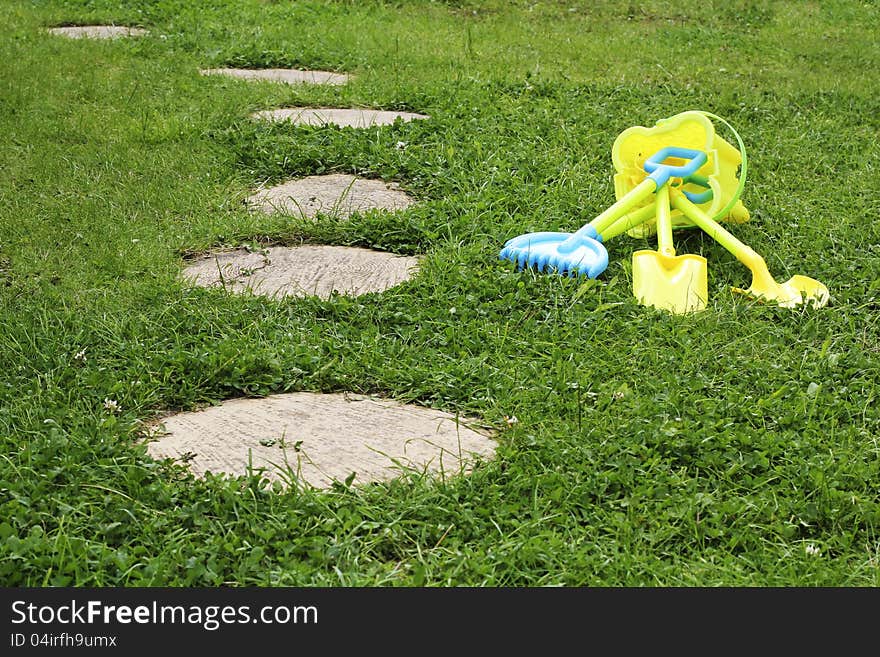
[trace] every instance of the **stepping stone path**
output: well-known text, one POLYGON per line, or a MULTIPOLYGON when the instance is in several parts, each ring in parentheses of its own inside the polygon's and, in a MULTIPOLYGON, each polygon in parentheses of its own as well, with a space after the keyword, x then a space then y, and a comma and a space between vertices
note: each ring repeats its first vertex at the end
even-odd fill
POLYGON ((347 217, 354 213, 375 209, 394 210, 403 209, 414 203, 414 199, 400 189, 396 183, 388 183, 378 180, 360 178, 346 174, 331 174, 320 176, 312 176, 292 180, 271 188, 261 190, 251 195, 246 202, 253 209, 268 213, 281 213, 306 218, 315 218, 318 213, 341 217, 347 217))
MULTIPOLYGON (((300 392, 255 399, 234 399, 203 410, 168 415, 151 428, 147 451, 155 459, 180 459, 199 477, 209 472, 243 475, 251 468, 262 469, 268 478, 289 483, 291 472, 297 481, 319 488, 329 488, 334 481, 347 481, 353 472, 355 484, 391 479, 408 470, 440 475, 467 473, 475 460, 493 458, 496 444, 488 432, 476 430, 451 414, 422 407, 343 393, 323 394, 300 392)), ((418 270, 419 258, 339 246, 303 246, 295 247, 271 247, 259 253, 241 249, 209 255, 189 264, 183 276, 200 286, 224 286, 235 291, 249 290, 257 294, 331 297, 333 292, 354 295, 383 291, 406 280, 418 270)), ((255 193, 247 201, 251 208, 269 213, 286 213, 314 219, 320 214, 342 217, 371 209, 400 210, 416 202, 395 184, 343 174, 299 178, 255 193)), ((308 125, 331 124, 361 128, 429 117, 420 114, 359 109, 291 108, 255 113, 254 118, 308 125)), ((350 76, 333 72, 274 69, 203 69, 199 73, 292 84, 345 84, 350 76)), ((49 32, 73 38, 118 38, 144 35, 148 30, 121 26, 74 26, 51 28, 49 32)))
POLYGON ((354 471, 356 484, 392 479, 408 468, 432 474, 455 475, 469 470, 475 458, 489 459, 495 454, 495 442, 487 433, 470 428, 451 414, 423 407, 344 393, 328 394, 299 392, 256 399, 234 399, 204 410, 174 414, 163 419, 147 445, 148 453, 155 459, 182 459, 196 475, 203 476, 206 472, 246 475, 249 461, 254 469, 265 467, 268 479, 284 481, 285 460, 300 480, 319 488, 329 488, 334 480, 343 481, 354 471))
POLYGON ((220 68, 218 69, 203 69, 199 71, 203 75, 221 75, 250 80, 259 80, 291 84, 311 84, 342 85, 348 82, 350 75, 325 71, 285 69, 254 69, 220 68))
POLYGON ((414 120, 430 118, 426 115, 406 112, 386 111, 363 109, 313 108, 283 108, 256 112, 250 116, 255 119, 276 122, 291 122, 296 125, 319 126, 332 124, 341 127, 366 128, 374 126, 391 125, 398 119, 407 122, 414 120))
POLYGON ((353 296, 374 292, 380 292, 406 281, 416 273, 419 262, 417 258, 359 248, 336 246, 300 246, 296 247, 271 247, 258 253, 242 249, 208 255, 193 262, 185 269, 183 276, 195 284, 204 287, 222 287, 235 292, 249 291, 266 296, 300 296, 314 295, 325 299, 330 297, 332 292, 353 296))
POLYGON ((53 34, 73 38, 111 39, 140 36, 147 34, 147 30, 140 28, 110 25, 92 25, 88 26, 67 26, 51 28, 48 31, 53 34))

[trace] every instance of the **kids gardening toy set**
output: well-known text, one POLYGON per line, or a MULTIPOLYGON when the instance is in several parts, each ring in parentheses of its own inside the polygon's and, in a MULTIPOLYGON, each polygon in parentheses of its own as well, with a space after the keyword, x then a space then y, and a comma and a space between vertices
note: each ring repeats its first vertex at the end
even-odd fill
POLYGON ((830 297, 827 287, 817 280, 797 274, 781 284, 771 276, 764 258, 729 232, 720 222, 742 223, 750 218, 740 199, 746 179, 747 165, 744 144, 736 131, 723 118, 695 109, 658 121, 654 127, 631 127, 620 134, 614 142, 612 153, 616 202, 574 233, 540 232, 521 235, 506 242, 499 256, 516 263, 519 268, 529 267, 571 276, 580 275, 596 278, 608 267, 608 253, 603 243, 623 232, 639 238, 657 233, 658 251, 642 250, 633 253, 633 292, 640 303, 680 314, 704 309, 708 299, 707 260, 696 254, 677 255, 673 243, 673 229, 697 227, 719 243, 752 272, 751 287, 733 290, 792 309, 808 301, 816 307, 824 306, 830 297), (733 132, 739 145, 739 151, 716 133, 712 118, 721 122, 733 132))

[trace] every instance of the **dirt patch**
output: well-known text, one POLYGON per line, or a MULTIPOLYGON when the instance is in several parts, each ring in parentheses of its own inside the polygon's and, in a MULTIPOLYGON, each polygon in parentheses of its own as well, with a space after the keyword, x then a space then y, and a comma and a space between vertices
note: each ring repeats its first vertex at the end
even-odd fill
POLYGON ((343 85, 349 81, 350 76, 346 74, 315 70, 277 69, 255 69, 220 68, 216 69, 203 69, 199 71, 203 75, 222 75, 249 80, 259 80, 290 84, 308 84, 343 85))
POLYGON ((292 180, 273 187, 259 190, 248 198, 247 203, 252 209, 268 213, 280 213, 306 218, 314 218, 319 214, 345 218, 356 212, 378 209, 394 211, 405 208, 416 201, 400 189, 396 183, 387 183, 380 180, 366 179, 346 174, 331 174, 320 176, 313 176, 292 180))
POLYGON ((333 292, 351 296, 383 291, 410 279, 418 270, 419 258, 359 248, 336 246, 305 246, 293 247, 270 247, 258 253, 241 249, 208 255, 194 261, 185 268, 182 277, 201 287, 221 287, 236 292, 249 291, 257 294, 274 297, 314 295, 323 298, 329 298, 333 292))
POLYGON ((90 25, 88 26, 67 26, 51 28, 48 31, 52 34, 73 38, 112 39, 127 37, 145 36, 148 32, 146 29, 133 27, 109 25, 90 25))
POLYGON ((472 420, 458 419, 452 414, 423 407, 344 393, 328 394, 299 392, 256 399, 235 399, 204 410, 169 415, 155 428, 154 437, 147 445, 149 454, 156 459, 182 459, 196 475, 203 476, 206 472, 245 475, 250 463, 253 469, 265 468, 265 476, 274 480, 289 481, 291 470, 297 480, 318 488, 328 488, 334 480, 343 482, 354 472, 354 484, 391 479, 410 469, 445 476, 467 473, 476 458, 490 459, 494 456, 496 443, 486 431, 475 428, 472 420))
POLYGON ((282 108, 257 112, 250 116, 255 119, 276 122, 290 122, 296 125, 318 126, 331 125, 342 127, 364 128, 394 124, 398 119, 405 122, 431 118, 426 115, 407 112, 385 111, 365 109, 317 108, 282 108))

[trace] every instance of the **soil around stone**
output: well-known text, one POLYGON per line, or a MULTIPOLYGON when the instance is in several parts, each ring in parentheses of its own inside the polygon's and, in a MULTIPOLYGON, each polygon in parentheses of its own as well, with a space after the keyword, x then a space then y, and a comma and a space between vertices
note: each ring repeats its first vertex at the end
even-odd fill
POLYGON ((380 180, 360 178, 349 174, 331 174, 295 179, 270 188, 261 189, 247 198, 246 202, 251 209, 271 214, 278 213, 304 218, 315 218, 319 213, 345 219, 354 213, 377 209, 392 211, 403 209, 414 203, 414 199, 400 189, 396 182, 387 183, 380 180))
POLYGON ((334 293, 351 296, 384 291, 408 280, 418 272, 419 257, 404 256, 362 248, 322 245, 305 245, 293 247, 271 247, 259 252, 240 249, 207 255, 193 261, 185 267, 182 275, 185 280, 202 287, 221 287, 236 293, 247 292, 272 297, 294 296, 299 297, 312 295, 327 299, 334 293))
POLYGON ((114 39, 118 38, 142 36, 148 34, 148 30, 141 28, 124 26, 106 25, 89 25, 87 26, 66 26, 50 28, 48 31, 52 34, 71 38, 114 39))
POLYGON ((365 109, 323 108, 281 108, 272 110, 259 111, 250 116, 255 119, 279 123, 284 122, 290 122, 296 125, 316 126, 333 125, 341 127, 366 128, 377 126, 392 125, 398 120, 405 122, 428 119, 427 115, 416 113, 365 109))
POLYGON ((338 85, 346 84, 351 77, 347 74, 316 70, 277 69, 212 68, 199 70, 202 75, 223 75, 236 78, 250 80, 267 81, 279 83, 294 84, 338 85))
POLYGON ((344 482, 353 472, 355 485, 395 478, 408 470, 444 477, 468 473, 477 459, 489 460, 495 455, 496 443, 489 432, 473 427, 473 420, 458 419, 453 414, 414 405, 344 393, 323 394, 307 392, 297 392, 256 399, 234 399, 206 409, 169 415, 158 424, 147 445, 148 453, 155 459, 180 459, 197 477, 212 472, 236 476, 247 474, 249 463, 253 469, 265 468, 264 477, 289 483, 291 470, 297 481, 318 488, 329 488, 334 481, 344 482))

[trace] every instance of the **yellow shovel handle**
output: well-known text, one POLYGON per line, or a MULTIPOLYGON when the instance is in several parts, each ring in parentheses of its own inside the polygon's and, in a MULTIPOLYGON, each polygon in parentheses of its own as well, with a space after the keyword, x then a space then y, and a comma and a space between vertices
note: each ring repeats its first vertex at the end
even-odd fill
POLYGON ((657 189, 655 199, 655 206, 658 246, 659 252, 665 256, 672 257, 676 256, 673 241, 673 232, 671 214, 669 188, 667 184, 663 184, 657 189))
POLYGON ((733 255, 743 264, 753 271, 757 268, 766 268, 763 258, 756 252, 737 238, 716 221, 689 200, 681 193, 676 192, 672 197, 672 206, 679 210, 712 238, 720 244, 733 255))

